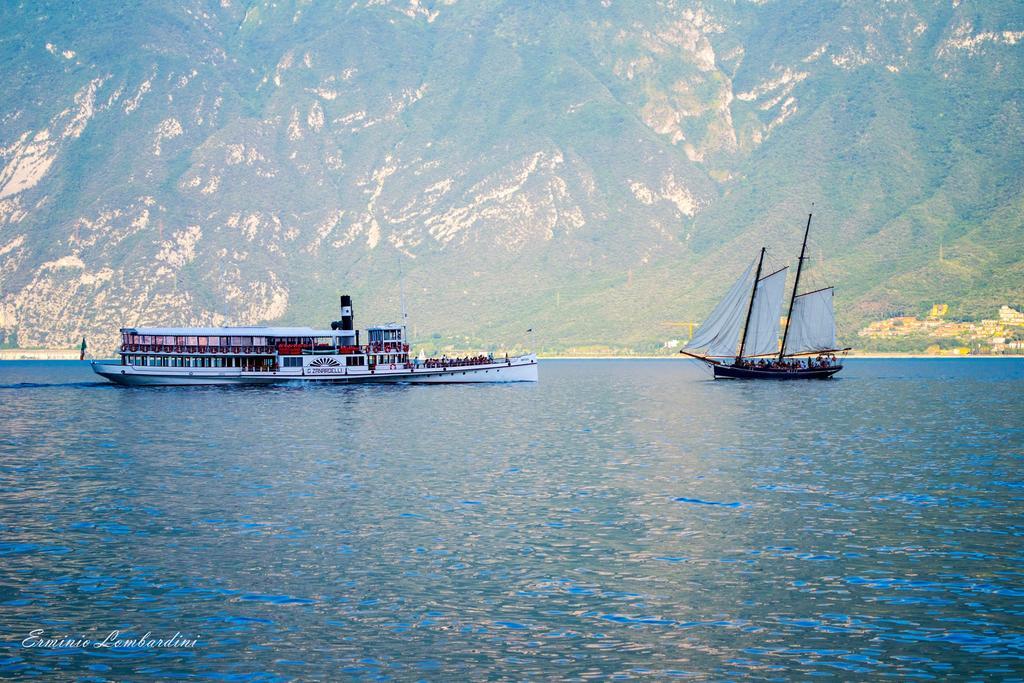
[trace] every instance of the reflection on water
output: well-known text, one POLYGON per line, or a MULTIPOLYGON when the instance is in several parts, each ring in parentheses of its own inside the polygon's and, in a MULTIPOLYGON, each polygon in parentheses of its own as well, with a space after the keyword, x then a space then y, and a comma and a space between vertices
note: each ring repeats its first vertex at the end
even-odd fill
POLYGON ((0 595, 4 628, 0 674, 125 679, 188 677, 275 680, 354 677, 408 679, 692 676, 734 678, 1019 676, 1024 672, 1022 545, 1024 498, 1024 361, 926 361, 852 361, 838 381, 806 383, 712 383, 698 367, 682 361, 545 361, 539 385, 480 386, 298 386, 263 388, 123 388, 100 383, 79 363, 0 363, 0 595), (196 649, 25 649, 20 640, 41 627, 49 637, 103 638, 107 633, 200 638, 196 649))

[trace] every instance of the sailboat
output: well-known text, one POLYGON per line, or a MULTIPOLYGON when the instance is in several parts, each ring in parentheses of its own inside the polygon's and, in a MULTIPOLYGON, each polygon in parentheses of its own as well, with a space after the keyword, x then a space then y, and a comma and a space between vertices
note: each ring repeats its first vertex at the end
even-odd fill
POLYGON ((699 359, 712 367, 715 378, 750 379, 829 379, 844 367, 833 354, 846 351, 850 348, 837 349, 833 303, 833 286, 799 294, 800 280, 806 256, 807 242, 813 214, 809 213, 781 344, 779 340, 780 316, 788 266, 762 276, 766 248, 762 248, 756 264, 752 262, 680 353, 699 359))

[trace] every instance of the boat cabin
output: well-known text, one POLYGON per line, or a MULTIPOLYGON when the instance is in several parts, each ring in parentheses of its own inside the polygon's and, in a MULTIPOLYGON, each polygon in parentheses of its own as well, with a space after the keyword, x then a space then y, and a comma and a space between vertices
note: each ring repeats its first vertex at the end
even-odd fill
POLYGON ((407 342, 406 327, 395 323, 391 323, 367 328, 367 334, 368 342, 365 348, 368 355, 370 367, 381 366, 390 368, 407 366, 409 362, 409 346, 407 342))
POLYGON ((237 368, 251 372, 275 372, 290 368, 317 367, 324 373, 329 368, 392 368, 408 367, 409 359, 405 326, 389 324, 367 329, 368 343, 360 346, 358 333, 354 330, 318 330, 310 328, 259 327, 187 328, 122 328, 121 365, 151 367, 200 368, 237 368))

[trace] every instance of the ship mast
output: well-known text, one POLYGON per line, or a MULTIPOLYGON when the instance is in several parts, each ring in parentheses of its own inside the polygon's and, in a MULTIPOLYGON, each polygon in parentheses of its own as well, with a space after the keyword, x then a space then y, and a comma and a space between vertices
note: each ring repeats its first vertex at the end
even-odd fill
POLYGON ((786 339, 787 339, 799 283, 804 260, 806 259, 805 255, 811 220, 813 214, 809 212, 808 219, 800 255, 788 314, 779 354, 780 362, 784 356, 786 339))
POLYGON ((742 358, 754 302, 756 295, 756 291, 759 281, 764 259, 766 248, 762 247, 757 269, 753 283, 753 287, 740 344, 737 362, 742 358))

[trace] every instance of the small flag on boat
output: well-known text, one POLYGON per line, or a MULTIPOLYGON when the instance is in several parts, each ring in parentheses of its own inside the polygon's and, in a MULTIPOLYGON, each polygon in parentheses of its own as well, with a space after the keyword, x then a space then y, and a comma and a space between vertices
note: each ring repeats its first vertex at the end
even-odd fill
POLYGON ((80 360, 84 360, 87 347, 86 338, 83 336, 80 349, 80 360))

